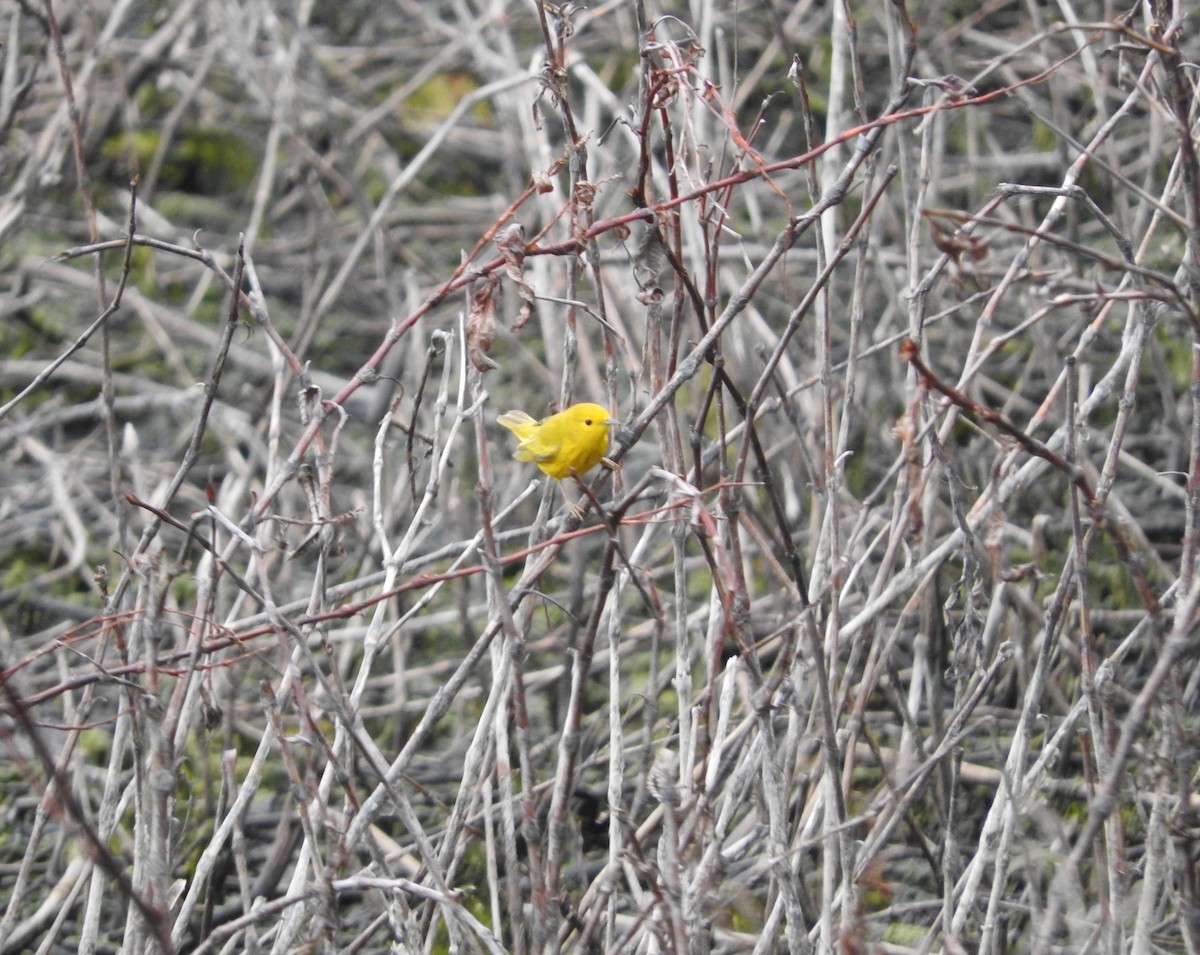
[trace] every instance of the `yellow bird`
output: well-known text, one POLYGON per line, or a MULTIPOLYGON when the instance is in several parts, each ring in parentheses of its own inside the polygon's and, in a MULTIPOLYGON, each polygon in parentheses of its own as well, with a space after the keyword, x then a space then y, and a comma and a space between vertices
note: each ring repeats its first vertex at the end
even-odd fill
POLYGON ((514 432, 519 440, 514 456, 518 461, 533 462, 550 477, 561 480, 573 470, 581 476, 602 460, 607 450, 610 427, 619 424, 604 407, 593 403, 579 403, 539 421, 522 411, 510 411, 499 416, 497 422, 514 432))

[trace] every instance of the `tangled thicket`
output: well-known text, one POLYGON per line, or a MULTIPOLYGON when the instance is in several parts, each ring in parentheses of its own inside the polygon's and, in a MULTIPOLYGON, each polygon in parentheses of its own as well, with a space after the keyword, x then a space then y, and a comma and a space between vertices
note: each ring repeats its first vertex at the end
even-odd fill
POLYGON ((1125 10, 1038 1, 917 10, 902 0, 564 4, 405 0, 320 4, 21 0, 1 13, 0 326, 0 752, 0 952, 589 951, 921 953, 1200 952, 1197 852, 1197 490, 1200 486, 1200 205, 1195 44, 1169 0, 1125 10), (540 416, 575 400, 599 401, 620 417, 607 468, 558 484, 516 460, 495 415, 516 407, 540 416))

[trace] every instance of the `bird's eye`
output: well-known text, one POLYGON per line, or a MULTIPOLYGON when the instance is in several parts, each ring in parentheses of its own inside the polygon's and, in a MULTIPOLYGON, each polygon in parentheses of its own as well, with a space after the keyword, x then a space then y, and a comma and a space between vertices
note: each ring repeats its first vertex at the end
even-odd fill
POLYGON ((592 419, 588 418, 587 420, 586 418, 584 424, 590 426, 593 422, 592 423, 592 419))

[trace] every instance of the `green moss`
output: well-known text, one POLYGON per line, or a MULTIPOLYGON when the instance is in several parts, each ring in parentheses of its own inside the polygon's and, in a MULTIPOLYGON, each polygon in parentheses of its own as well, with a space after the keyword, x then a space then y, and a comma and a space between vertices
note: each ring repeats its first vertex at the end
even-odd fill
MULTIPOLYGON (((419 86, 404 102, 403 107, 406 119, 433 121, 440 122, 448 117, 463 99, 479 88, 479 82, 470 74, 460 71, 453 71, 435 76, 419 86)), ((471 106, 470 115, 480 122, 489 123, 495 118, 491 105, 484 99, 471 106)))
MULTIPOLYGON (((735 893, 731 904, 722 911, 727 915, 729 930, 751 934, 761 932, 766 920, 766 911, 761 899, 739 885, 729 886, 735 893)), ((717 912, 718 917, 723 913, 717 912)))
POLYGON ((0 588, 5 590, 22 588, 30 584, 37 576, 45 570, 44 555, 31 553, 21 548, 15 548, 6 555, 3 569, 0 573, 0 588))
POLYGON ((107 765, 111 748, 111 730, 106 727, 94 727, 82 731, 79 735, 77 746, 79 752, 88 762, 98 765, 107 765))
POLYGON ((1031 137, 1035 150, 1042 152, 1053 152, 1059 147, 1059 134, 1044 123, 1031 114, 1031 137))
POLYGON ((889 944, 906 947, 916 948, 920 946, 928 931, 927 926, 892 922, 883 931, 883 941, 889 944))
POLYGON ((1190 340, 1173 335, 1168 327, 1160 323, 1155 329, 1155 334, 1162 349, 1162 366, 1167 372, 1177 392, 1186 393, 1190 387, 1193 359, 1192 344, 1190 340))
POLYGON ((190 574, 183 574, 175 579, 172 588, 172 598, 178 605, 185 606, 193 603, 198 592, 197 580, 190 574))
POLYGON ((140 115, 154 119, 164 117, 179 101, 179 94, 168 85, 152 82, 143 82, 136 91, 136 101, 140 115))
POLYGON ((152 160, 161 140, 161 133, 157 130, 136 130, 132 131, 123 131, 106 140, 101 147, 101 158, 108 162, 113 163, 128 159, 133 160, 126 165, 134 169, 144 168, 152 160))
POLYGON ((251 184, 258 165, 257 150, 229 131, 197 129, 185 134, 172 154, 196 180, 199 192, 216 194, 242 190, 251 184))
POLYGON ((617 51, 600 59, 593 59, 589 64, 596 73, 603 80, 606 87, 611 90, 622 90, 637 84, 642 57, 627 51, 617 51))
MULTIPOLYGON (((221 196, 245 190, 253 181, 258 165, 258 148, 229 130, 199 127, 184 130, 171 141, 161 169, 159 188, 209 196, 221 196)), ((120 131, 101 146, 101 157, 108 162, 136 170, 148 168, 160 146, 162 134, 157 130, 120 131)))

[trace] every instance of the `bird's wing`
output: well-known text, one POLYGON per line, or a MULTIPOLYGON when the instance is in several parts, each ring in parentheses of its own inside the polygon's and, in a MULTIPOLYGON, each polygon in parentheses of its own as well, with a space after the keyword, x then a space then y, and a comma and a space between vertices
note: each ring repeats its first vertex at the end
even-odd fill
POLYGON ((548 440, 543 433, 534 432, 521 440, 517 450, 516 455, 519 460, 540 463, 550 460, 558 454, 562 442, 548 440))
POLYGON ((537 424, 537 420, 525 412, 517 410, 514 410, 498 415, 497 422, 515 432, 518 436, 525 437, 531 427, 537 424))

